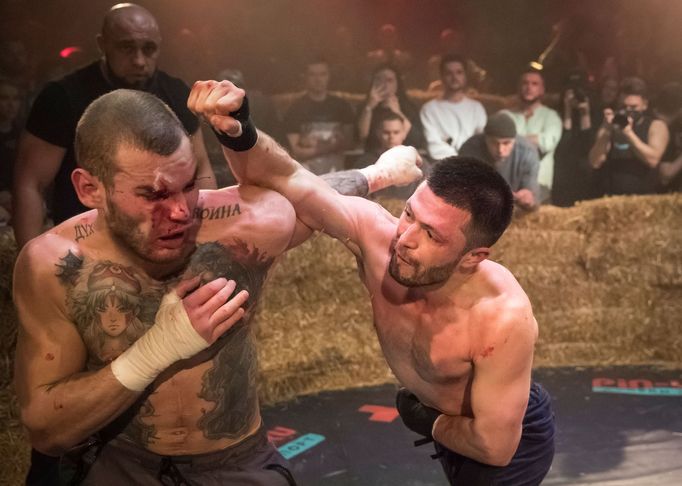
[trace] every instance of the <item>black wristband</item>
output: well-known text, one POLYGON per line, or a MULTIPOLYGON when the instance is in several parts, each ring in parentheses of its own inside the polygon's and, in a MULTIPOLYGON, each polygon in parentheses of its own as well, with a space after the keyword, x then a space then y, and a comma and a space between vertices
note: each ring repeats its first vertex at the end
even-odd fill
POLYGON ((256 144, 258 137, 257 130, 249 115, 249 109, 248 98, 244 97, 242 105, 238 110, 229 114, 229 115, 241 123, 242 132, 239 136, 235 137, 230 136, 224 132, 213 129, 214 132, 219 142, 228 149, 239 152, 251 149, 256 144))

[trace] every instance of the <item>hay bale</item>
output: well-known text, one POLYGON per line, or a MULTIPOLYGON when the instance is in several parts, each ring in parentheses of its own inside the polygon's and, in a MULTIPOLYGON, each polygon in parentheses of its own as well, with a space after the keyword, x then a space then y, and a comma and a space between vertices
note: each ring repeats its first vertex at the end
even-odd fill
POLYGON ((326 237, 316 237, 288 254, 273 273, 271 286, 265 290, 256 318, 261 376, 261 399, 266 403, 290 398, 302 393, 310 393, 324 389, 340 389, 365 384, 384 382, 389 377, 370 318, 371 309, 366 290, 359 282, 354 257, 338 242, 326 237))
MULTIPOLYGON (((539 366, 622 364, 657 362, 681 363, 680 337, 665 338, 673 334, 682 314, 680 307, 671 302, 682 302, 682 258, 677 250, 682 244, 682 199, 679 195, 619 197, 581 203, 571 208, 543 207, 534 213, 516 213, 511 227, 494 248, 492 258, 508 267, 526 290, 533 304, 540 331, 535 363, 539 366)), ((338 242, 318 238, 291 252, 275 273, 258 318, 260 325, 261 366, 266 390, 263 395, 267 402, 296 395, 296 389, 306 393, 319 384, 333 389, 366 381, 387 379, 372 327, 370 310, 365 293, 356 276, 353 258, 338 242), (358 378, 353 364, 367 364, 367 376, 358 378), (315 305, 316 309, 301 310, 300 305, 315 305), (329 373, 329 382, 323 379, 324 373, 329 373)), ((391 199, 378 199, 396 217, 402 210, 405 202, 391 199)))
MULTIPOLYGON (((679 367, 682 362, 682 252, 682 195, 616 197, 581 203, 571 208, 543 207, 531 214, 516 213, 511 227, 495 247, 491 257, 509 268, 529 295, 541 331, 535 354, 535 366, 559 366, 660 364, 679 367)), ((369 298, 358 278, 354 257, 339 243, 319 235, 287 254, 273 273, 254 320, 259 349, 260 375, 260 398, 264 404, 292 399, 298 395, 395 381, 382 356, 373 326, 369 298)), ((11 301, 11 274, 16 252, 11 234, 0 234, 0 312, 3 316, 0 329, 0 452, 6 460, 0 461, 0 478, 10 478, 10 484, 20 484, 28 462, 28 448, 19 427, 15 399, 9 387, 16 334, 16 322, 11 301)), ((392 214, 399 215, 405 204, 399 200, 379 200, 392 214)))

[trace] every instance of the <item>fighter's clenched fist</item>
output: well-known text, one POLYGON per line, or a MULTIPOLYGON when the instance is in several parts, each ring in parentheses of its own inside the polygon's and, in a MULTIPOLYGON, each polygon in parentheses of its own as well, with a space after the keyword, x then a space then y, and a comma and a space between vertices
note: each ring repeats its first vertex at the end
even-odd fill
POLYGON ((242 151, 250 149, 255 145, 257 138, 257 131, 249 117, 249 111, 248 100, 243 89, 239 88, 229 81, 196 81, 188 97, 188 108, 198 116, 208 122, 216 133, 221 144, 234 151, 242 151))
POLYGON ((248 292, 242 291, 230 298, 236 287, 235 282, 221 277, 199 287, 199 276, 189 280, 181 282, 176 289, 169 291, 162 300, 154 322, 150 329, 135 342, 122 354, 111 363, 113 375, 129 390, 142 391, 164 370, 175 362, 192 357, 213 343, 245 314, 243 307, 248 297, 248 292))
POLYGON ((241 129, 241 123, 230 114, 236 112, 241 108, 246 92, 229 81, 211 81, 198 81, 193 84, 188 100, 188 108, 197 115, 212 125, 215 129, 233 136, 238 136, 241 129))

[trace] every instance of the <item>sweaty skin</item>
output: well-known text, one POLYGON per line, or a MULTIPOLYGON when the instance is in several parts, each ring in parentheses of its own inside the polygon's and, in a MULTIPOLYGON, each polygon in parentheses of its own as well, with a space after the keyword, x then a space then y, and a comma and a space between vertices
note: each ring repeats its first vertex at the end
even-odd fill
POLYGON ((172 455, 204 453, 222 449, 247 437, 260 426, 256 381, 256 359, 250 311, 276 258, 289 246, 297 226, 292 206, 279 194, 254 187, 233 187, 215 191, 198 191, 193 184, 196 172, 188 139, 169 159, 127 151, 122 159, 128 161, 115 177, 120 192, 112 196, 117 209, 110 208, 109 226, 95 209, 70 219, 32 241, 18 257, 14 294, 20 322, 15 378, 23 419, 36 449, 57 455, 102 428, 132 403, 132 408, 114 424, 121 437, 156 453, 172 455), (242 289, 249 290, 245 316, 204 352, 169 367, 141 396, 125 389, 112 377, 109 364, 152 326, 162 295, 193 276, 205 284, 221 276, 238 282, 233 298, 242 289), (142 182, 131 192, 126 191, 128 181, 142 182))
MULTIPOLYGON (((59 455, 102 430, 162 455, 200 454, 227 448, 252 434, 260 425, 256 380, 256 355, 250 318, 270 269, 284 250, 303 242, 312 232, 297 220, 291 204, 277 192, 253 186, 231 187, 215 191, 199 191, 196 182, 199 174, 189 139, 182 134, 177 150, 166 156, 120 143, 112 156, 116 165, 112 180, 104 182, 80 167, 71 176, 81 201, 94 209, 68 220, 31 241, 17 257, 13 294, 20 323, 15 362, 15 384, 23 423, 35 448, 48 455, 59 455), (160 304, 170 291, 176 294, 164 302, 181 302, 188 319, 161 319, 160 304), (195 354, 202 338, 208 347, 192 356, 185 344, 195 354), (160 363, 159 356, 171 356, 160 363)), ((360 171, 351 171, 345 179, 339 172, 328 180, 340 191, 366 194, 369 182, 360 171)), ((416 172, 389 177, 386 159, 377 170, 382 181, 412 181, 416 172)), ((144 96, 118 91, 103 100, 136 98, 144 96)))
MULTIPOLYGON (((362 199, 339 196, 294 160, 265 135, 261 135, 258 144, 248 152, 225 151, 234 174, 240 182, 257 184, 280 192, 291 201, 300 219, 311 228, 322 231, 344 243, 357 258, 362 281, 367 288, 372 302, 374 323, 386 359, 399 381, 425 404, 443 412, 434 425, 434 438, 448 448, 483 463, 502 466, 509 463, 519 443, 522 421, 528 400, 534 343, 537 338, 537 327, 528 298, 510 272, 500 265, 486 259, 490 251, 486 246, 466 250, 465 230, 471 217, 468 212, 447 204, 433 193, 426 183, 422 183, 408 201, 400 218, 395 218, 377 204, 362 199)), ((240 106, 242 93, 225 83, 195 82, 188 104, 192 110, 208 119, 216 129, 225 130, 235 123, 229 114, 240 106)), ((388 152, 394 157, 415 163, 417 152, 409 147, 397 147, 388 152)))

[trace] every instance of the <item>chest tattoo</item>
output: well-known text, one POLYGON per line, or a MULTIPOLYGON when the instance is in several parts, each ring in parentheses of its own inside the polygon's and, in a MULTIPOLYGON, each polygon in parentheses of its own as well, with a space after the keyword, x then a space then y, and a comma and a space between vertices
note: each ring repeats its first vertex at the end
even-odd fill
POLYGON ((198 396, 212 405, 206 409, 197 424, 207 439, 237 438, 243 435, 252 423, 257 407, 257 389, 256 385, 257 369, 257 356, 253 332, 248 323, 251 312, 258 299, 269 268, 274 261, 255 249, 250 249, 245 242, 240 241, 231 246, 229 251, 217 243, 202 245, 193 256, 189 267, 192 274, 201 274, 204 280, 222 277, 235 280, 238 284, 235 293, 244 288, 249 292, 249 300, 246 307, 247 317, 227 332, 221 339, 223 343, 219 352, 214 356, 211 367, 203 374, 201 390, 198 396))
MULTIPOLYGON (((182 276, 189 278, 200 275, 203 284, 219 277, 235 280, 238 286, 233 295, 243 288, 249 292, 245 317, 220 339, 202 375, 197 377, 196 400, 206 401, 194 427, 198 427, 207 439, 234 438, 242 436, 253 421, 257 408, 257 389, 256 384, 257 366, 255 340, 249 321, 274 258, 238 239, 229 245, 214 242, 199 244, 190 258, 182 276)), ((155 281, 133 267, 108 260, 99 260, 78 256, 70 251, 56 264, 56 276, 66 291, 67 312, 77 328, 88 351, 87 369, 99 369, 117 357, 152 326, 162 297, 179 280, 155 281)), ((161 388, 137 406, 123 433, 138 443, 149 444, 157 440, 158 418, 154 401, 165 399, 161 388)))
POLYGON ((151 326, 164 290, 162 285, 153 284, 133 268, 106 260, 94 260, 79 258, 70 252, 59 262, 57 276, 66 289, 68 311, 79 332, 88 351, 88 368, 97 369, 109 363, 125 350, 151 326))

